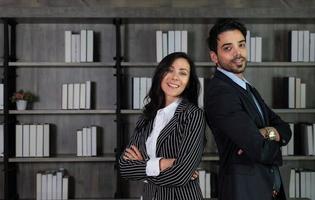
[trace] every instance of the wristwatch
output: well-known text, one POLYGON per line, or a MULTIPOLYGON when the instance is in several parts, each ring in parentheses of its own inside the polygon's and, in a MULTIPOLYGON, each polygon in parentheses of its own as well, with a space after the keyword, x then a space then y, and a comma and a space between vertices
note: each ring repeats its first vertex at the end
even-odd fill
POLYGON ((276 135, 275 131, 271 128, 266 128, 267 134, 267 138, 270 140, 276 140, 276 135))

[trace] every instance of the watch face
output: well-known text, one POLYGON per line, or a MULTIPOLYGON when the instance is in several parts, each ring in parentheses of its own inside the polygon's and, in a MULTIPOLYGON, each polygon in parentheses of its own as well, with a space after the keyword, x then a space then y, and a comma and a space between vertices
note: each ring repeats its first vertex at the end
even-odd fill
POLYGON ((270 140, 275 140, 276 139, 276 135, 274 131, 270 131, 268 136, 270 140))

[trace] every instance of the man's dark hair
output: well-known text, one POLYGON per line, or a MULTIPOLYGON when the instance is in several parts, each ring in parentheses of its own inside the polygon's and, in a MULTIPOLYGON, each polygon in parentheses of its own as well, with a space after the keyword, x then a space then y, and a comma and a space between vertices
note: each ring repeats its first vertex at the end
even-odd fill
POLYGON ((225 18, 221 19, 219 19, 211 29, 210 29, 207 41, 210 50, 215 52, 216 54, 217 52, 217 45, 218 35, 222 33, 223 32, 234 30, 239 30, 243 35, 245 39, 246 37, 246 32, 247 30, 244 24, 239 21, 235 19, 225 18))

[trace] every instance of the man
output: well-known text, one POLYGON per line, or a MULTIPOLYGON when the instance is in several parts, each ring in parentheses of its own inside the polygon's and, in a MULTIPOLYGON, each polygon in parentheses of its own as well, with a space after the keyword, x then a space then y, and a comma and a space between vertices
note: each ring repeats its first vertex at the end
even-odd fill
POLYGON ((288 124, 281 120, 265 103, 257 91, 246 80, 243 73, 245 72, 247 56, 246 41, 246 27, 241 23, 232 19, 220 19, 209 32, 208 44, 210 49, 210 55, 211 59, 216 65, 216 70, 214 76, 207 84, 205 107, 207 122, 211 129, 216 141, 220 158, 219 187, 219 200, 260 200, 285 199, 282 183, 278 166, 282 165, 282 158, 280 147, 287 144, 291 136, 291 132, 288 124))

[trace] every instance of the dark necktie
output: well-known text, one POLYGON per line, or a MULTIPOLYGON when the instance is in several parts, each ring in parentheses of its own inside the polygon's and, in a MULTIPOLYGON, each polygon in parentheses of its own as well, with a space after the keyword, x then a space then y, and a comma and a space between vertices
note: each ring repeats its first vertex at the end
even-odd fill
POLYGON ((261 108, 261 106, 260 106, 258 101, 256 97, 255 96, 252 91, 253 91, 253 89, 251 85, 247 83, 246 84, 246 90, 252 99, 255 105, 262 120, 263 121, 265 121, 264 118, 261 108))

